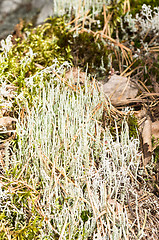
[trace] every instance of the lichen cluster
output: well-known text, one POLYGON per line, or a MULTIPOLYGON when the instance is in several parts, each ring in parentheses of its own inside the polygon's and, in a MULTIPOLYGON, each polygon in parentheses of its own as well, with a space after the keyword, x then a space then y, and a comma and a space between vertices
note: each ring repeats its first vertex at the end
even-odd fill
MULTIPOLYGON (((99 88, 97 80, 106 81, 109 71, 125 72, 132 77, 140 77, 143 82, 142 87, 150 90, 154 89, 151 76, 159 77, 159 57, 157 53, 153 58, 154 51, 159 50, 156 46, 159 37, 154 35, 159 30, 155 27, 147 31, 150 26, 148 16, 144 12, 152 13, 151 20, 155 17, 155 9, 151 12, 150 7, 143 6, 137 19, 134 15, 135 8, 129 9, 128 1, 111 1, 111 5, 99 9, 91 7, 90 12, 78 17, 79 10, 60 17, 50 18, 43 24, 37 27, 21 22, 17 33, 13 36, 8 36, 6 40, 1 40, 0 67, 0 79, 1 87, 5 87, 7 83, 16 86, 16 92, 14 97, 0 96, 2 117, 5 103, 11 102, 4 114, 16 118, 16 129, 9 139, 1 138, 2 143, 8 142, 5 152, 5 156, 1 158, 0 179, 0 239, 43 239, 48 240, 55 239, 116 239, 145 239, 142 237, 157 236, 157 227, 150 233, 145 230, 147 215, 151 219, 151 213, 138 208, 138 193, 141 186, 139 179, 139 166, 141 162, 140 145, 137 120, 134 114, 127 114, 125 110, 121 111, 114 108, 99 88), (66 72, 71 71, 72 67, 77 67, 78 75, 76 79, 66 78, 66 72), (130 214, 129 210, 135 205, 130 205, 130 201, 137 203, 132 213, 136 216, 134 222, 129 221, 130 214), (80 71, 88 72, 84 78, 80 82, 80 71), (149 26, 145 31, 144 26, 149 26)), ((158 148, 155 154, 158 158, 158 148)), ((156 4, 156 0, 150 2, 156 4)), ((132 5, 136 2, 131 0, 132 5)), ((143 93, 140 88, 139 94, 143 93)))

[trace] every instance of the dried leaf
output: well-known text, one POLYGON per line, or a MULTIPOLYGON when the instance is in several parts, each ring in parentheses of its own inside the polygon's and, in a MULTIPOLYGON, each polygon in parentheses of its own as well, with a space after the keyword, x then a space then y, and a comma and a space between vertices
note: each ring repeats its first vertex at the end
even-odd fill
POLYGON ((157 79, 156 75, 155 75, 151 77, 152 84, 154 88, 155 93, 159 93, 159 82, 158 84, 157 79))
POLYGON ((138 90, 134 83, 128 78, 114 74, 114 75, 111 76, 108 82, 103 85, 103 90, 106 95, 111 99, 112 103, 116 103, 119 101, 124 100, 122 101, 129 99, 135 98, 138 92, 138 90))
POLYGON ((13 125, 12 124, 12 123, 17 121, 18 120, 14 118, 7 116, 9 117, 4 117, 0 118, 0 128, 7 128, 13 125))

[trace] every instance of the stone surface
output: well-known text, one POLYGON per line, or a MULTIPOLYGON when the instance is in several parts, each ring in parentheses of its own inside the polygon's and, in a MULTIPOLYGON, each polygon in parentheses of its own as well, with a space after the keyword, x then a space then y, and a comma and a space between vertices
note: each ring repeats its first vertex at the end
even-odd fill
POLYGON ((45 4, 46 3, 47 5, 48 0, 37 0, 39 1, 35 0, 32 0, 32 6, 35 8, 40 8, 38 9, 42 8, 45 4))
MULTIPOLYGON (((39 4, 41 2, 42 3, 38 5, 39 11, 40 9, 40 13, 38 15, 36 22, 36 24, 42 24, 40 23, 44 22, 45 19, 50 16, 53 16, 53 1, 51 0, 45 0, 47 1, 42 0, 40 1, 39 0, 39 4)), ((32 6, 34 6, 37 7, 36 4, 32 6)), ((36 0, 34 1, 37 2, 36 0)))
POLYGON ((35 25, 37 25, 43 23, 46 18, 50 16, 53 16, 53 0, 1 0, 0 3, 0 39, 7 37, 7 35, 11 34, 14 30, 15 25, 18 24, 20 19, 24 19, 27 22, 32 21, 34 18, 35 22, 34 21, 35 25))

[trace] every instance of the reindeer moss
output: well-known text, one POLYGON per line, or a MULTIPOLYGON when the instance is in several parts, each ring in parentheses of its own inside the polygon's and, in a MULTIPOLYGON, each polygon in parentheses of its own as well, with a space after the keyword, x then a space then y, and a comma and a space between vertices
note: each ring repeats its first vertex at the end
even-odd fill
POLYGON ((143 0, 145 1, 141 0, 130 0, 131 12, 131 13, 135 18, 135 14, 141 10, 143 4, 149 5, 153 8, 156 7, 158 7, 158 0, 143 0))

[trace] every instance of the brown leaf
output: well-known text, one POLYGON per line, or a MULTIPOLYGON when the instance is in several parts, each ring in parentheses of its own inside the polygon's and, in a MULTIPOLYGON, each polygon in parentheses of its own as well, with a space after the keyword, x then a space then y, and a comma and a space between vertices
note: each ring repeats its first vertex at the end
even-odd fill
POLYGON ((0 118, 0 128, 7 128, 12 126, 12 123, 17 121, 18 120, 14 118, 7 116, 9 117, 4 117, 0 118))
POLYGON ((134 83, 132 82, 131 81, 129 78, 121 76, 115 74, 111 76, 108 82, 103 85, 103 90, 106 95, 111 99, 112 103, 116 104, 118 101, 130 99, 135 98, 138 92, 138 90, 134 83))
POLYGON ((158 84, 156 77, 157 79, 156 75, 155 75, 151 77, 152 84, 154 88, 155 93, 159 93, 159 82, 158 84))

